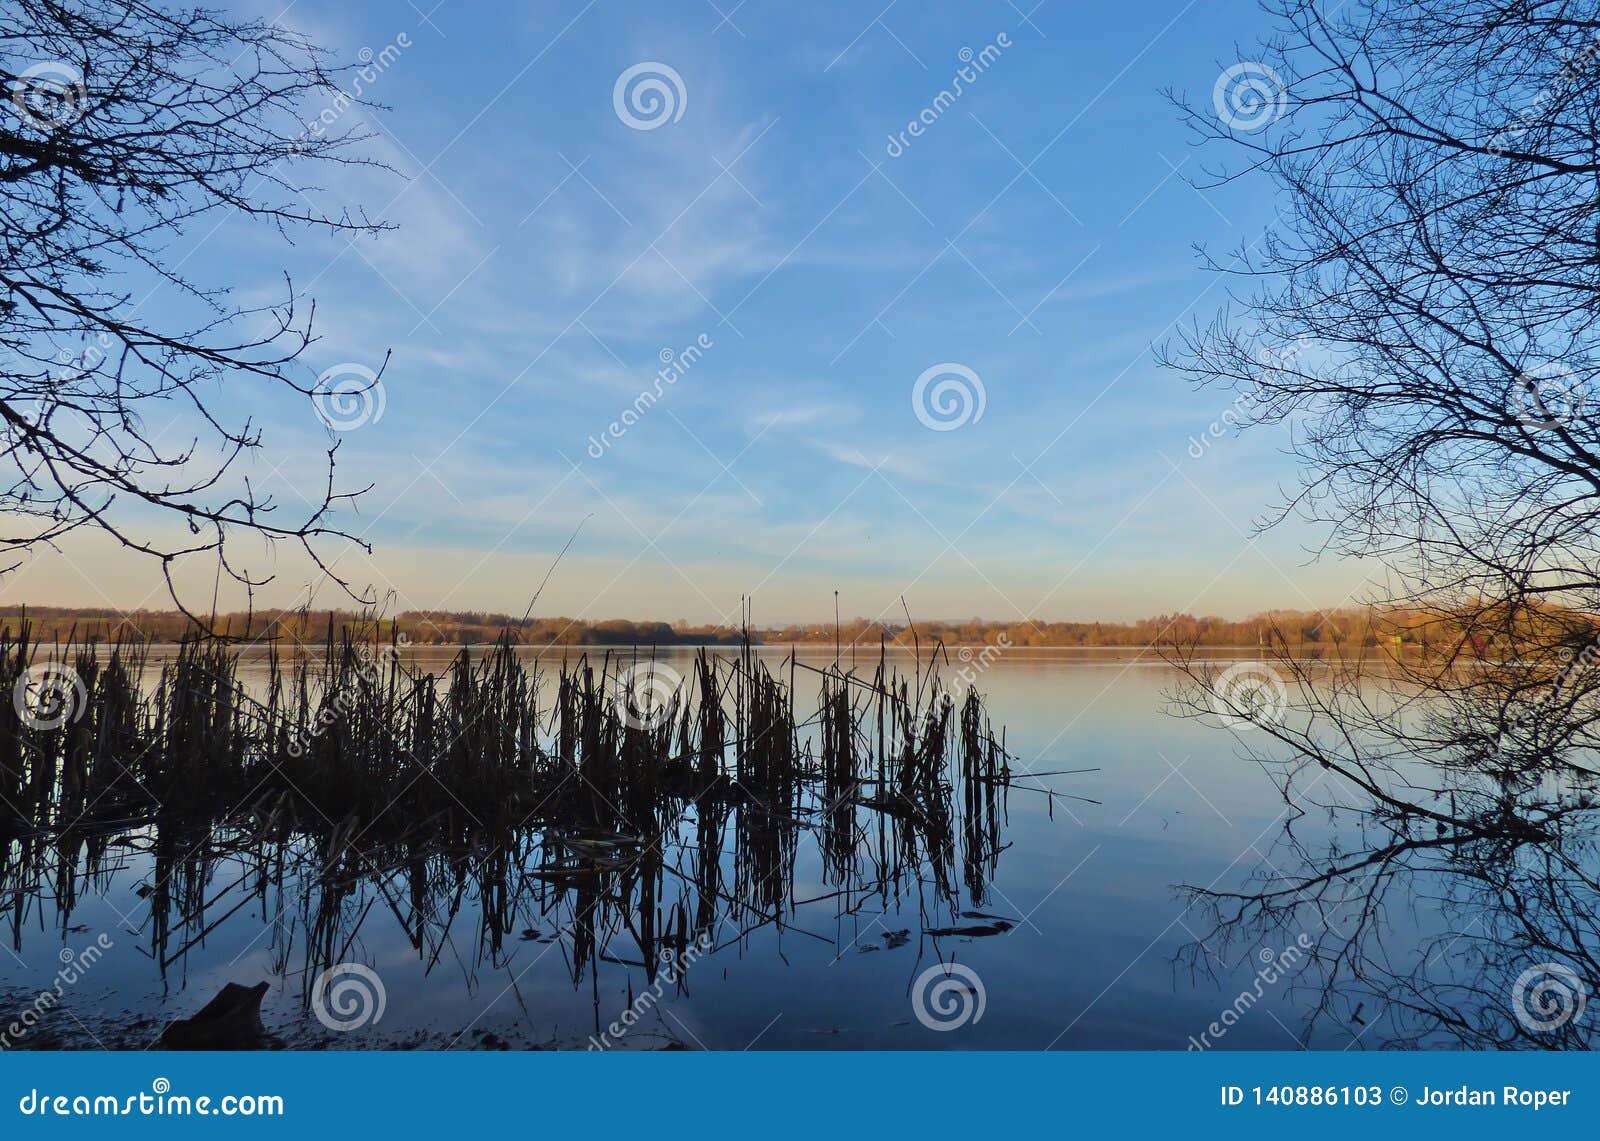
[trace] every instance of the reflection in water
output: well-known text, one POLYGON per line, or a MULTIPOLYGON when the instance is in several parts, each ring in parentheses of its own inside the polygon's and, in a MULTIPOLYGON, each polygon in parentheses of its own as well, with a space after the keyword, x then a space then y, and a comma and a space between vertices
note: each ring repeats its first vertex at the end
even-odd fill
MULTIPOLYGON (((789 658, 775 673, 756 655, 694 657, 686 679, 668 664, 612 657, 563 664, 548 678, 509 645, 455 659, 441 678, 401 664, 397 655, 346 642, 317 663, 268 661, 264 679, 241 685, 236 654, 224 647, 190 642, 157 672, 130 646, 60 664, 84 681, 83 707, 57 725, 7 709, 6 813, 0 814, 0 911, 18 953, 30 928, 75 932, 79 902, 135 880, 123 927, 138 934, 164 985, 181 980, 224 928, 250 930, 249 952, 266 952, 272 974, 298 981, 301 1004, 310 1006, 323 971, 361 958, 364 932, 377 920, 400 931, 424 971, 499 972, 531 944, 559 956, 575 986, 591 985, 595 1028, 613 1019, 596 982, 605 963, 633 971, 640 987, 688 985, 685 958, 739 952, 757 931, 787 928, 801 908, 845 917, 915 905, 926 929, 956 931, 964 908, 985 907, 1001 855, 1012 764, 974 691, 954 697, 925 663, 903 677, 881 656, 871 671, 813 667, 789 658), (802 839, 820 853, 818 884, 796 874, 802 839), (814 716, 796 716, 796 691, 810 679, 819 689, 814 716)), ((8 644, 5 686, 28 669, 28 647, 8 644)), ((483 1005, 463 1002, 462 1024, 483 1005)), ((1048 804, 1064 794, 1033 788, 1048 804)))
MULTIPOLYGON (((115 942, 15 1046, 146 1048, 172 1020, 194 1015, 227 984, 272 983, 262 1013, 272 1041, 295 1047, 540 1047, 883 1048, 1237 1048, 1433 1046, 1592 1046, 1596 1007, 1547 1031, 1566 975, 1523 975, 1541 963, 1565 969, 1595 995, 1595 841, 1581 781, 1562 778, 1560 813, 1540 816, 1538 785, 1383 756, 1378 736, 1366 762, 1395 768, 1405 810, 1375 801, 1305 754, 1241 763, 1240 747, 1283 743, 1252 730, 1160 715, 1181 674, 1128 653, 1010 651, 981 675, 982 706, 944 697, 914 658, 862 654, 835 674, 832 651, 670 652, 636 670, 619 706, 616 682, 634 658, 560 659, 560 651, 476 652, 464 675, 448 650, 406 650, 399 666, 369 652, 319 654, 301 702, 299 665, 247 653, 217 700, 184 703, 176 695, 214 681, 227 662, 183 660, 170 647, 119 667, 79 662, 90 710, 53 733, 51 796, 39 797, 34 732, 0 732, 4 841, 0 846, 0 1016, 26 1009, 58 971, 57 953, 115 942), (314 1015, 320 972, 337 964, 372 969, 388 990, 382 1019, 350 1030, 314 1015), (945 990, 972 1012, 955 1030, 932 1029, 917 999, 945 990), (224 755, 205 785, 185 759, 199 749, 224 755)), ((1296 676, 1278 662, 1292 706, 1279 731, 1299 729, 1296 676)), ((1374 720, 1391 718, 1373 686, 1374 720)))
POLYGON ((1573 666, 1572 633, 1546 626, 1501 631, 1516 652, 1312 663, 1282 653, 1251 667, 1272 677, 1271 701, 1260 702, 1212 664, 1179 660, 1191 684, 1179 701, 1209 719, 1220 710, 1246 729, 1239 736, 1276 784, 1286 811, 1277 842, 1253 880, 1242 888, 1192 887, 1188 898, 1209 914, 1213 928, 1184 949, 1184 962, 1203 967, 1211 948, 1308 937, 1315 949, 1310 970, 1296 977, 1306 1038, 1328 1024, 1349 1030, 1354 1040, 1403 1048, 1590 1049, 1600 1043, 1588 999, 1600 993, 1600 860, 1597 848, 1600 773, 1593 766, 1600 679, 1573 666))
POLYGON ((1600 892, 1589 869, 1596 865, 1594 820, 1556 820, 1539 841, 1501 836, 1462 837, 1432 824, 1404 824, 1347 804, 1334 810, 1342 816, 1365 815, 1363 822, 1344 821, 1357 843, 1303 844, 1289 826, 1268 856, 1273 866, 1242 891, 1195 890, 1193 894, 1214 920, 1211 932, 1185 949, 1188 963, 1204 964, 1207 946, 1252 946, 1309 936, 1314 946, 1313 968, 1295 980, 1308 995, 1304 1032, 1309 1036, 1323 1021, 1351 1029, 1356 1038, 1391 1047, 1591 1049, 1598 1045, 1593 1016, 1584 1017, 1590 997, 1600 993, 1600 917, 1595 909, 1600 892))

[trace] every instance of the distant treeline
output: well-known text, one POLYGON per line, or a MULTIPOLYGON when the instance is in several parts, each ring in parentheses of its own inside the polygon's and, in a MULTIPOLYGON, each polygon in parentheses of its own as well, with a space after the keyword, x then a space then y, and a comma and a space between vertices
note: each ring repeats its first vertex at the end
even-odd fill
MULTIPOLYGON (((890 623, 859 618, 848 621, 750 629, 749 639, 756 644, 791 644, 922 645, 998 645, 1010 647, 1149 646, 1370 645, 1428 640, 1427 624, 1438 620, 1404 612, 1346 608, 1327 612, 1272 611, 1241 620, 1185 615, 1163 615, 1128 623, 943 620, 890 623)), ((432 646, 493 642, 506 633, 522 644, 593 646, 738 644, 743 636, 736 627, 682 622, 532 618, 472 611, 406 611, 381 620, 342 610, 265 611, 219 615, 211 625, 216 632, 244 640, 319 644, 350 630, 432 646)), ((140 610, 120 614, 92 608, 0 606, 0 625, 15 627, 25 613, 37 641, 58 642, 131 638, 162 642, 176 641, 196 627, 178 611, 140 610)))

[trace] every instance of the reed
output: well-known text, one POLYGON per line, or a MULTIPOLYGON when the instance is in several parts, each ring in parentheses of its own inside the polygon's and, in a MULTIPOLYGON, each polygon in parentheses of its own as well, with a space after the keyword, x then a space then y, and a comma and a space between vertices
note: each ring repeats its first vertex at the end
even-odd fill
POLYGON ((652 979, 659 952, 781 921, 791 908, 799 838, 814 833, 842 912, 928 884, 955 908, 958 882, 977 905, 993 876, 1011 760, 975 692, 947 693, 930 662, 903 676, 882 651, 871 672, 814 668, 791 657, 772 669, 748 649, 729 657, 700 651, 683 677, 643 651, 544 660, 506 638, 481 650, 462 649, 437 676, 410 664, 393 628, 385 641, 371 626, 334 631, 310 654, 269 653, 263 682, 243 683, 238 645, 190 637, 160 664, 135 640, 39 647, 26 623, 0 631, 0 733, 0 908, 19 946, 26 898, 56 869, 56 903, 65 926, 79 881, 99 875, 112 844, 149 853, 154 871, 141 892, 151 910, 152 955, 165 969, 249 900, 294 883, 307 962, 337 962, 373 906, 391 911, 421 955, 437 957, 468 899, 487 955, 556 913, 571 936, 575 972, 616 954, 613 935, 628 930, 652 979), (797 716, 797 690, 810 677, 818 687, 813 716, 797 716))

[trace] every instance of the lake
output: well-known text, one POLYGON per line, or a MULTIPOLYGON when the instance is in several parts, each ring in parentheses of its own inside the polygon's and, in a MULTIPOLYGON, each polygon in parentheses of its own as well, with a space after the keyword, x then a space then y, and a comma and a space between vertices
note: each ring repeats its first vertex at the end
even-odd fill
MULTIPOLYGON (((1424 976, 1393 963, 1385 981, 1343 975, 1337 949, 1371 919, 1361 907, 1325 899, 1315 920, 1218 929, 1218 914, 1182 889, 1238 890, 1362 841, 1325 812, 1291 813, 1270 774, 1243 754, 1244 731, 1169 711, 1183 676, 1158 658, 1129 651, 1012 649, 996 656, 952 649, 945 676, 968 667, 1013 760, 1008 785, 979 787, 953 774, 953 834, 940 840, 868 803, 849 808, 846 831, 775 813, 708 818, 687 809, 651 852, 599 843, 602 865, 633 868, 588 881, 547 872, 537 836, 520 837, 512 852, 372 853, 370 865, 328 870, 305 841, 211 848, 205 836, 156 844, 148 827, 65 853, 31 886, 8 881, 0 993, 12 1018, 55 989, 64 963, 73 975, 12 1047, 148 1048, 169 1021, 193 1015, 226 984, 269 984, 261 1014, 272 1045, 291 1048, 945 1049, 1332 1049, 1461 1044, 1452 1034, 1415 1036, 1417 995, 1395 994, 1424 976), (314 996, 322 963, 353 965, 314 996), (181 874, 183 891, 152 893, 154 879, 181 874)), ((1422 971, 1458 921, 1450 888, 1431 870, 1391 888, 1403 905, 1382 912, 1384 951, 1422 971)), ((1476 1019, 1507 998, 1448 952, 1441 986, 1462 986, 1457 1008, 1476 1019)), ((408 650, 412 667, 442 670, 449 650, 408 650)), ((672 649, 658 660, 687 677, 692 651, 672 649)), ((831 665, 832 649, 800 649, 801 663, 831 665)), ((778 673, 787 651, 763 647, 761 657, 778 673)), ((248 659, 241 676, 259 685, 261 662, 248 659)), ((802 701, 817 689, 801 674, 796 687, 802 701)), ((857 663, 870 673, 877 647, 857 663)))

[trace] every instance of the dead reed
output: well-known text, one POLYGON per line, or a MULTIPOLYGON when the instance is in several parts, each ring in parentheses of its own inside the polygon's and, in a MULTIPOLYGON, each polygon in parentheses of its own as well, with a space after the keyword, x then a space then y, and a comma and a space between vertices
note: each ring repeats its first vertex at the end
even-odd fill
POLYGON ((611 937, 626 929, 650 978, 661 950, 738 938, 793 911, 796 853, 802 836, 814 835, 841 914, 924 887, 955 908, 960 885, 977 905, 995 871, 1011 761, 976 692, 947 693, 929 662, 905 677, 882 652, 871 673, 813 668, 790 657, 773 670, 748 649, 731 657, 699 651, 685 677, 647 654, 610 652, 547 662, 505 639, 476 653, 465 649, 437 676, 408 664, 402 643, 345 630, 311 654, 270 653, 264 684, 243 684, 238 646, 191 637, 157 665, 140 642, 40 648, 25 625, 0 631, 0 909, 19 947, 25 912, 52 875, 57 916, 65 926, 80 882, 104 873, 112 846, 146 853, 153 870, 139 892, 150 906, 152 953, 164 970, 250 900, 293 885, 307 964, 338 961, 373 906, 389 909, 422 955, 436 958, 468 899, 486 953, 554 926, 570 934, 574 970, 620 955, 611 937), (796 715, 799 676, 816 680, 815 714, 796 715))

